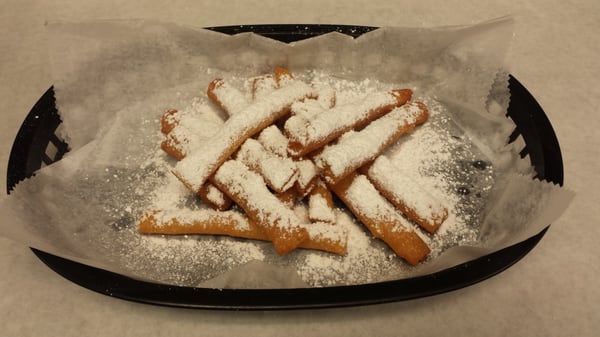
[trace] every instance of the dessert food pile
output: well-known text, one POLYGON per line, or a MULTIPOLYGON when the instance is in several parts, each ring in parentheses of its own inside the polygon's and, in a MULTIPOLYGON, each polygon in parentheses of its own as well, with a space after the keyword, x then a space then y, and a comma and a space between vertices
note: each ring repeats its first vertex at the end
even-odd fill
POLYGON ((223 124, 210 130, 206 129, 207 120, 199 115, 175 109, 168 109, 161 118, 161 132, 165 135, 160 148, 177 161, 171 171, 186 188, 207 206, 188 212, 158 207, 145 212, 139 224, 139 232, 146 234, 195 234, 224 235, 247 239, 270 241, 279 255, 284 255, 298 248, 314 249, 341 255, 347 254, 348 233, 346 229, 336 223, 335 197, 363 224, 372 236, 383 241, 396 254, 413 266, 424 260, 431 251, 419 230, 434 235, 448 216, 448 208, 418 182, 404 176, 383 153, 416 127, 426 122, 429 116, 428 108, 423 102, 412 100, 413 90, 403 88, 393 88, 358 96, 349 102, 338 103, 335 89, 321 83, 307 83, 283 68, 276 68, 274 73, 248 79, 249 92, 243 92, 223 79, 215 79, 208 86, 207 97, 226 117, 223 124))

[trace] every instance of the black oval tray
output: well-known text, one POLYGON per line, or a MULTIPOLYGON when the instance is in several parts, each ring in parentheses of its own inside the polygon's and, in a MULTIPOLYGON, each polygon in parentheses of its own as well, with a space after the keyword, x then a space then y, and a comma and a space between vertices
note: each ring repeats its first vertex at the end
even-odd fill
MULTIPOLYGON (((193 308, 252 310, 314 308, 362 305, 406 300, 433 295, 454 290, 474 284, 497 274, 514 264, 531 251, 548 230, 548 226, 542 232, 518 244, 446 270, 423 276, 392 281, 361 285, 318 288, 243 290, 239 289, 212 289, 172 286, 145 282, 64 259, 36 249, 31 249, 47 266, 70 281, 102 294, 132 301, 160 305, 193 308)), ((54 91, 51 87, 34 106, 23 123, 14 142, 8 165, 7 188, 9 192, 20 181, 34 174, 37 169, 60 159, 68 150, 68 146, 54 134, 61 121, 55 106, 54 91)), ((563 165, 559 145, 551 125, 542 109, 527 89, 511 76, 508 83, 512 98, 507 112, 516 124, 512 139, 521 135, 527 145, 520 154, 529 156, 539 178, 563 185, 563 165)), ((295 41, 335 31, 356 37, 377 27, 333 25, 257 25, 214 27, 208 29, 229 34, 253 32, 285 42, 295 41)))

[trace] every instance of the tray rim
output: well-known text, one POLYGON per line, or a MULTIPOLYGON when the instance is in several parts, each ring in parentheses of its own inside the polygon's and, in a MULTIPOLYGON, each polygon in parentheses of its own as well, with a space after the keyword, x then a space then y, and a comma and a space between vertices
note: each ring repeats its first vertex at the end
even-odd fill
MULTIPOLYGON (((33 253, 52 270, 70 281, 90 290, 106 295, 136 302, 166 306, 201 309, 254 310, 273 310, 342 307, 374 304, 401 301, 431 296, 463 288, 482 281, 500 273, 519 261, 533 249, 542 238, 550 226, 528 239, 507 248, 442 271, 418 277, 360 285, 314 288, 278 289, 214 289, 172 286, 141 281, 107 271, 81 264, 32 248, 33 253), (490 270, 464 280, 464 273, 486 264, 490 270), (432 282, 436 287, 424 290, 418 287, 424 282, 432 282), (413 286, 415 291, 411 293, 399 291, 408 286, 413 286), (444 285, 438 283, 446 279, 455 279, 453 283, 444 285), (509 252, 512 258, 500 257, 509 252), (367 292, 369 296, 361 295, 367 292)), ((288 34, 294 35, 293 29, 301 29, 300 39, 335 31, 356 37, 378 27, 345 25, 283 24, 246 25, 207 27, 212 30, 230 34, 252 31, 270 37, 276 38, 288 34)), ((524 95, 529 97, 534 108, 541 112, 541 122, 547 125, 552 147, 558 152, 559 166, 555 175, 555 183, 563 184, 563 168, 559 145, 549 120, 535 99, 517 79, 511 75, 509 83, 524 95)), ((21 130, 19 130, 9 162, 13 160, 13 152, 18 153, 15 147, 21 130)), ((53 94, 52 86, 44 95, 53 94)), ((23 129, 27 124, 27 118, 21 127, 23 129)), ((13 187, 6 184, 9 191, 13 187)), ((545 178, 543 172, 539 178, 545 178)), ((9 172, 7 180, 11 178, 9 172)))

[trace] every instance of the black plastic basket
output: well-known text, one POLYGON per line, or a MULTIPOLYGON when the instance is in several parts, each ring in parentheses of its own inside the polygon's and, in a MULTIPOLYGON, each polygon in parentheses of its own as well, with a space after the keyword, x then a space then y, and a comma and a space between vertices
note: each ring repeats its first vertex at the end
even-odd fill
MULTIPOLYGON (((31 249, 46 265, 70 281, 97 292, 107 295, 138 302, 178 307, 245 310, 288 309, 334 307, 371 304, 405 300, 434 295, 468 286, 493 276, 511 266, 531 251, 544 235, 548 227, 540 233, 520 243, 474 260, 433 274, 400 280, 361 285, 317 288, 282 289, 214 289, 171 286, 140 281, 124 276, 71 261, 36 249, 31 249)), ((55 134, 61 120, 56 108, 53 88, 50 88, 33 107, 20 128, 12 148, 8 166, 7 186, 8 192, 20 181, 31 176, 41 167, 61 159, 68 150, 68 145, 55 134)), ((543 110, 524 86, 511 76, 508 83, 512 98, 507 112, 516 125, 512 138, 522 137, 526 145, 520 154, 529 156, 539 178, 563 185, 563 166, 560 148, 552 127, 543 110)), ((242 26, 212 27, 208 29, 228 34, 254 32, 286 43, 335 31, 355 37, 378 28, 374 27, 333 25, 256 25, 242 26)))

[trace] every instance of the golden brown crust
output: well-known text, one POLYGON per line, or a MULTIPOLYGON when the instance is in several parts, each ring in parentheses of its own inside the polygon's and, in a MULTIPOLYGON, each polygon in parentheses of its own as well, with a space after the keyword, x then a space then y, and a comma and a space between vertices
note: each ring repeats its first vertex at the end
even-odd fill
MULTIPOLYGON (((164 217, 159 210, 146 211, 141 218, 138 225, 138 231, 143 234, 170 235, 221 235, 239 238, 265 241, 269 241, 265 232, 248 218, 241 214, 237 214, 232 211, 214 213, 209 217, 203 216, 199 216, 195 219, 184 221, 180 220, 175 217, 164 217)), ((311 236, 298 247, 302 248, 318 250, 342 255, 346 254, 347 248, 347 242, 343 237, 338 240, 319 236, 311 236)))
POLYGON ((200 217, 191 221, 183 222, 176 217, 169 217, 166 219, 159 218, 160 211, 155 210, 146 212, 142 217, 139 223, 138 229, 140 233, 147 234, 161 234, 168 235, 195 234, 224 235, 242 238, 263 240, 265 235, 257 226, 240 226, 239 222, 243 217, 235 216, 230 212, 218 212, 213 213, 208 217, 200 217))
POLYGON ((213 92, 224 83, 222 79, 213 79, 209 84, 207 88, 207 95, 210 100, 218 107, 224 112, 228 115, 229 115, 229 113, 223 104, 219 99, 217 95, 213 92))
POLYGON ((347 245, 345 240, 333 240, 326 238, 322 238, 318 239, 314 238, 310 238, 304 242, 300 246, 300 248, 310 249, 323 251, 337 254, 338 255, 345 255, 347 252, 347 245))
POLYGON ((161 132, 164 134, 168 134, 177 124, 176 119, 174 118, 176 113, 179 111, 175 109, 168 109, 163 115, 161 118, 161 132))
POLYGON ((161 143, 161 149, 166 153, 177 160, 181 160, 185 157, 185 153, 182 150, 180 141, 170 133, 166 135, 166 136, 161 143))
POLYGON ((294 77, 291 72, 287 69, 282 67, 275 67, 274 72, 275 79, 278 86, 280 86, 282 82, 289 79, 293 79, 294 77))
MULTIPOLYGON (((384 215, 381 219, 372 217, 362 210, 364 205, 357 204, 361 201, 353 200, 347 197, 347 193, 356 179, 359 175, 355 172, 333 185, 328 186, 348 208, 354 215, 359 220, 367 227, 374 237, 382 240, 399 256, 406 260, 409 264, 414 265, 426 258, 430 251, 427 245, 414 231, 405 228, 402 224, 397 221, 401 215, 393 216, 384 215)), ((385 198, 381 197, 383 203, 385 198)))
POLYGON ((425 259, 430 252, 429 248, 426 244, 415 232, 399 231, 392 230, 392 226, 388 227, 386 225, 383 235, 381 239, 399 256, 412 265, 416 265, 425 259))
POLYGON ((298 194, 295 188, 291 188, 287 190, 279 193, 276 193, 277 198, 290 208, 292 208, 295 204, 298 199, 298 194))
POLYGON ((405 104, 411 100, 413 93, 414 92, 410 89, 393 89, 395 90, 391 90, 392 95, 396 97, 397 102, 396 106, 401 106, 405 104))

